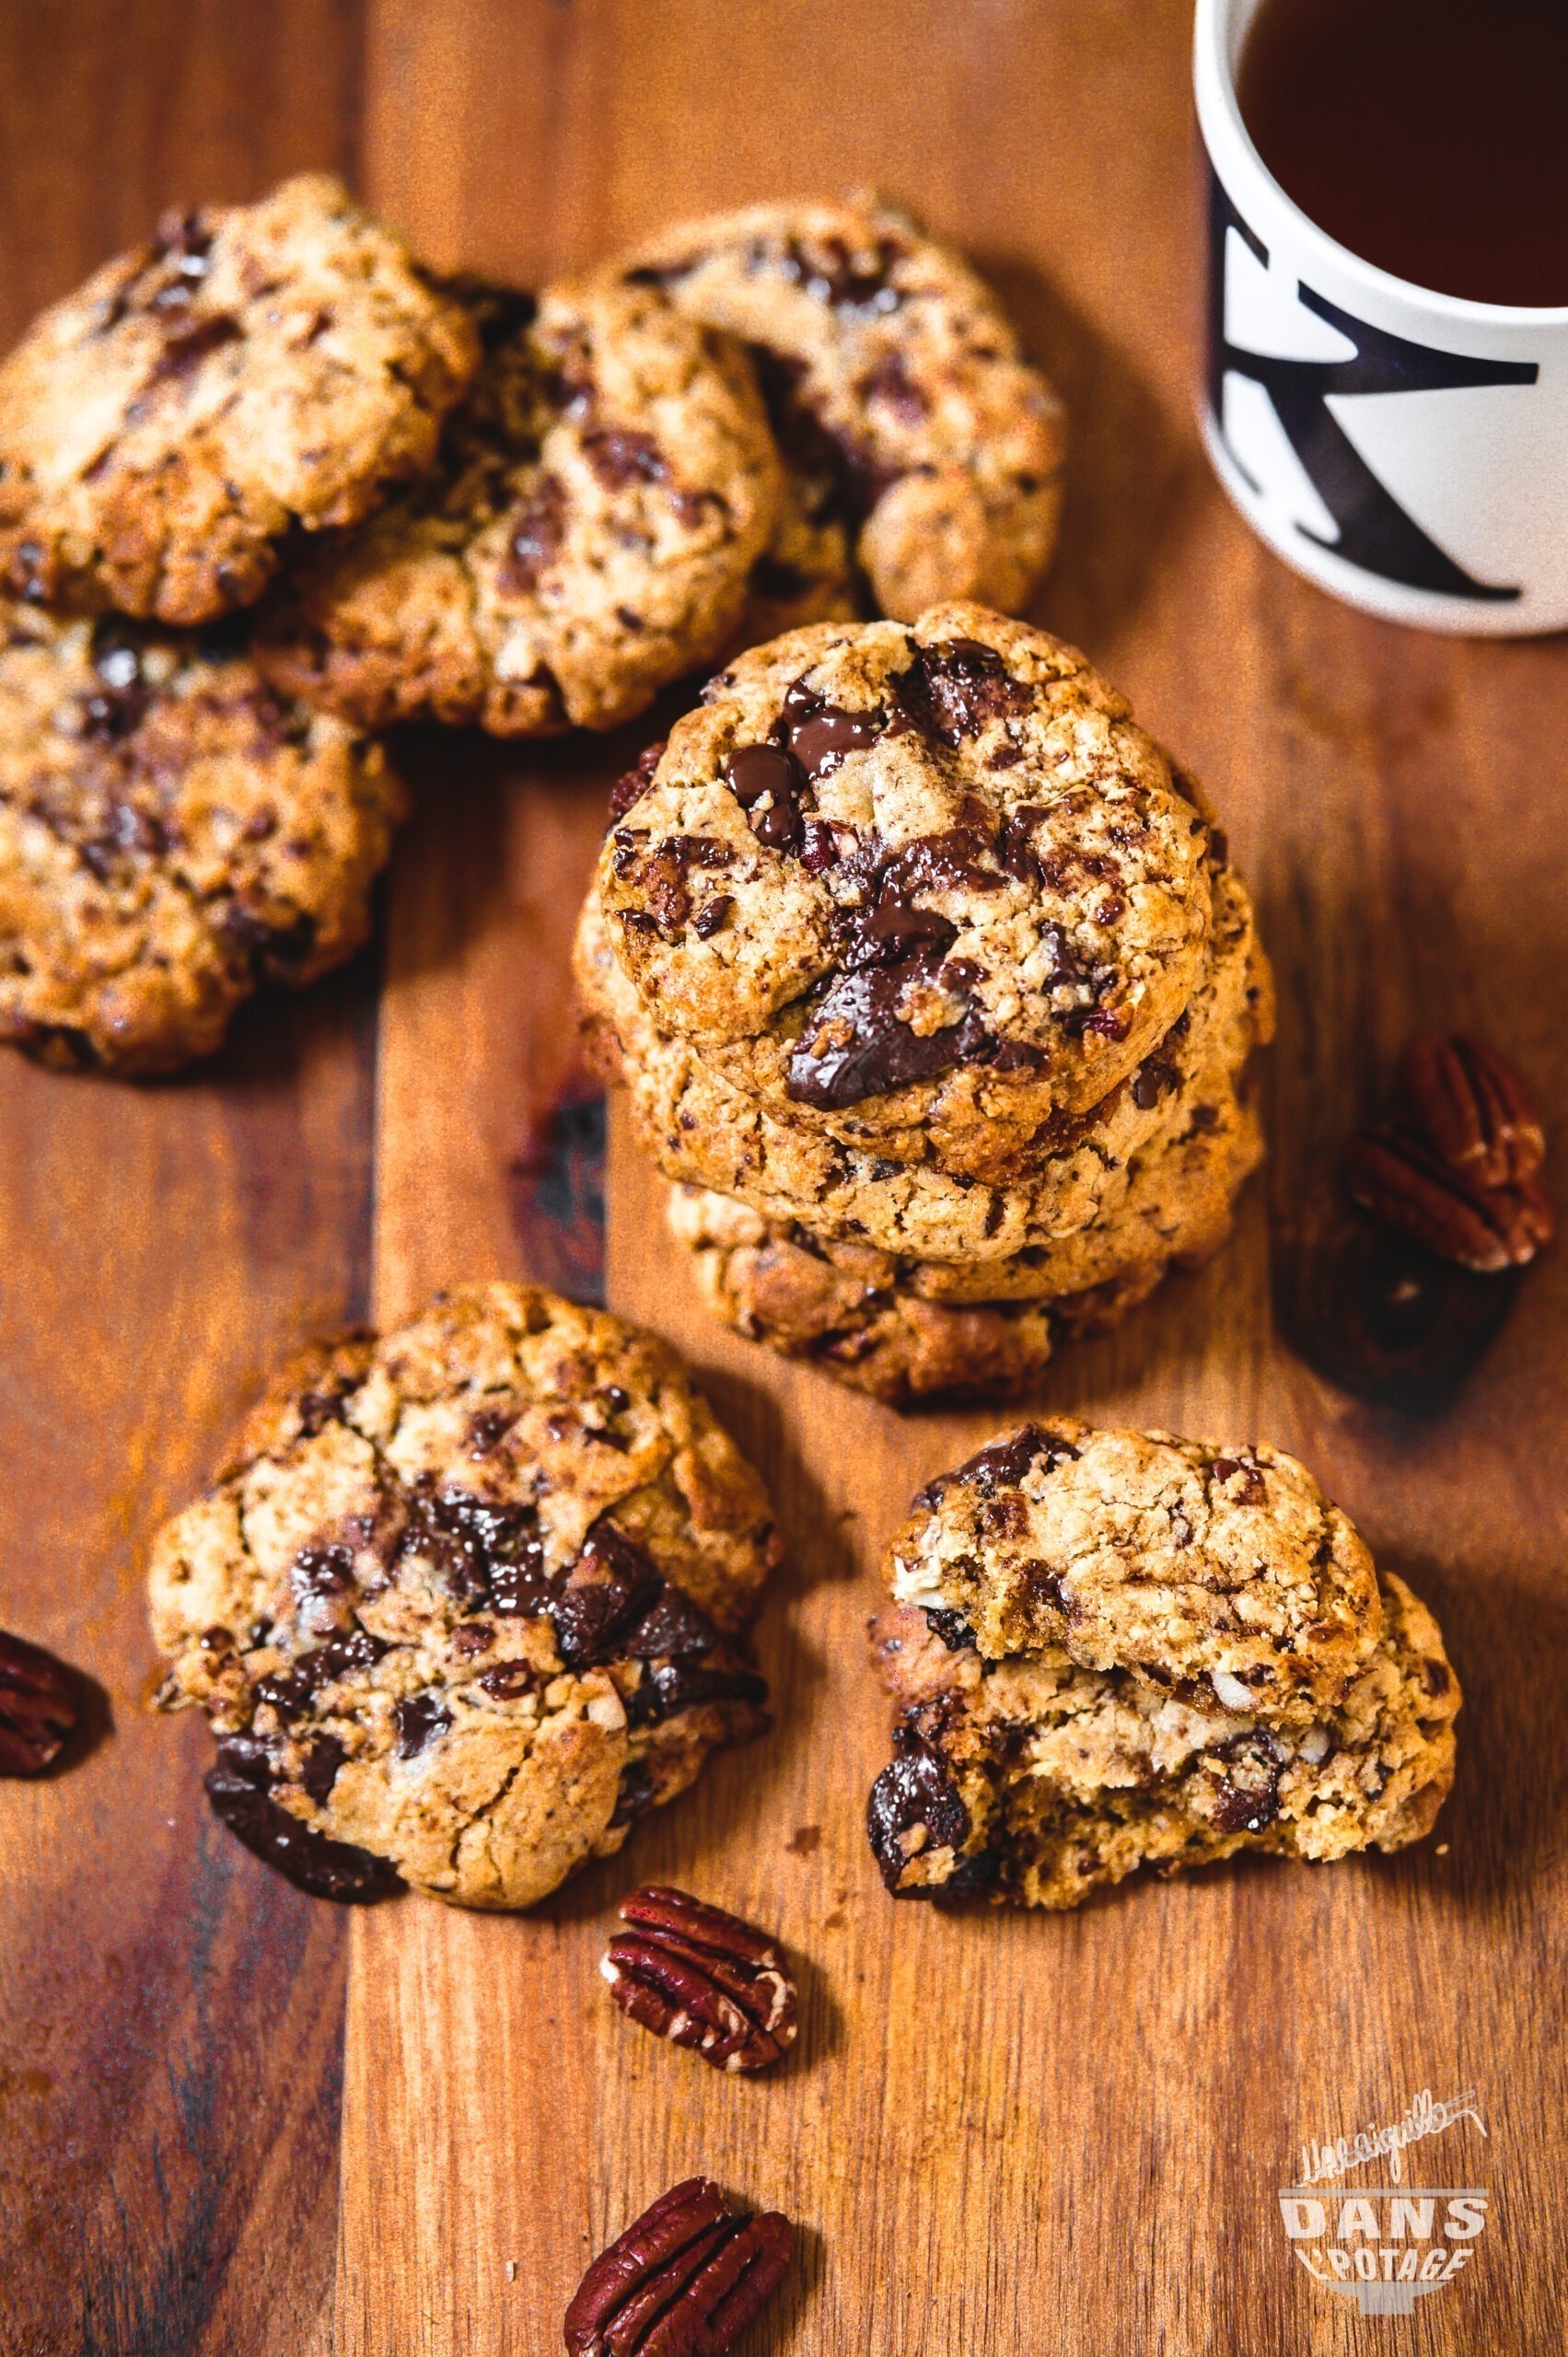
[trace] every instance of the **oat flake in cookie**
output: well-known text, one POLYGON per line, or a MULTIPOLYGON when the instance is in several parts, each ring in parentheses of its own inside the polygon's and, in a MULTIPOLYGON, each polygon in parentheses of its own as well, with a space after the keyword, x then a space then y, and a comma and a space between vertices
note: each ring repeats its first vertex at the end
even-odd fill
POLYGON ((1061 403, 1043 376, 1022 358, 1016 332, 991 291, 953 250, 928 237, 910 215, 871 196, 845 203, 766 205, 668 229, 634 258, 629 274, 664 288, 682 308, 752 347, 791 480, 774 541, 756 575, 753 641, 781 628, 842 613, 863 575, 880 611, 908 620, 940 599, 970 598, 1013 612, 1026 605, 1052 552, 1060 507, 1065 424, 1061 403))
POLYGON ((1053 1141, 1052 1126, 1085 1111, 1134 1073, 1182 1014, 1202 978, 1213 912, 1209 824, 1165 755, 1132 719, 1126 702, 1063 642, 972 605, 933 608, 914 624, 818 625, 750 652, 709 683, 703 709, 678 721, 650 781, 610 828, 598 876, 611 946, 662 1032, 689 1039, 733 1086, 780 1114, 862 1145, 924 1124, 934 1158, 959 1178, 1053 1141))
POLYGON ((70 622, 0 599, 0 1037, 52 1063, 140 1074, 170 1070, 215 1049, 236 1007, 262 982, 307 983, 347 957, 368 933, 370 886, 386 860, 405 797, 379 747, 335 719, 313 714, 264 683, 231 625, 201 636, 110 618, 70 622))
POLYGON ((618 1850, 637 1817, 685 1789, 714 1746, 745 1740, 767 1724, 743 1634, 779 1547, 766 1495, 664 1344, 618 1320, 532 1287, 496 1283, 444 1295, 400 1330, 319 1348, 286 1373, 251 1418, 213 1489, 155 1540, 150 1577, 154 1635, 171 1664, 159 1703, 203 1708, 220 1739, 217 1776, 255 1792, 261 1807, 227 1821, 310 1888, 318 1841, 384 1864, 411 1884, 459 1905, 512 1910, 539 1900, 586 1861, 618 1850), (278 1829, 305 1842, 279 1855, 278 1829))
POLYGON ((708 663, 734 633, 749 571, 772 528, 779 498, 778 459, 744 354, 650 291, 603 279, 549 290, 538 301, 477 290, 468 299, 487 351, 471 392, 448 422, 434 473, 354 533, 331 539, 287 582, 258 648, 271 674, 290 688, 368 726, 426 716, 511 736, 551 734, 571 725, 604 730, 637 714, 668 682, 708 663))
POLYGON ((1106 1433, 1062 1419, 1005 1435, 927 1488, 889 1553, 893 1604, 873 1623, 874 1655, 900 1708, 892 1759, 872 1789, 867 1829, 887 1886, 898 1895, 991 1895, 1060 1909, 1152 1862, 1172 1870, 1249 1847, 1321 1861, 1369 1847, 1396 1851, 1428 1832, 1452 1782, 1458 1688, 1433 1617, 1393 1573, 1377 1573, 1353 1529, 1295 1460, 1264 1446, 1224 1450, 1159 1434, 1106 1433))
POLYGON ((254 601, 276 568, 284 535, 355 521, 433 458, 441 421, 478 365, 478 344, 466 312, 418 275, 401 241, 356 205, 334 179, 308 174, 287 181, 260 203, 168 215, 152 241, 106 264, 78 291, 45 312, 0 369, 0 575, 16 596, 100 605, 176 623, 198 623, 254 601))

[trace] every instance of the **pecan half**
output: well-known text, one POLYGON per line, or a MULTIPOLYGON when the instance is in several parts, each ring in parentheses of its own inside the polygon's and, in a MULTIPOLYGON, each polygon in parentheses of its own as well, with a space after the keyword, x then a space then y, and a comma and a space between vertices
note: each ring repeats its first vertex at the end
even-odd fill
POLYGON ((52 1763, 77 1723, 79 1697, 73 1673, 48 1652, 9 1633, 0 1632, 0 1775, 21 1777, 39 1774, 52 1763))
POLYGON ((1441 1257, 1483 1273, 1527 1263, 1551 1239, 1555 1223, 1551 1204, 1536 1180, 1503 1187, 1487 1187, 1467 1178, 1406 1131, 1369 1130, 1353 1142, 1346 1159, 1346 1177, 1352 1197, 1377 1219, 1411 1236, 1441 1257))
POLYGON ((1522 1077, 1493 1049, 1474 1037, 1423 1034, 1411 1039, 1403 1052, 1398 1070, 1411 1120, 1440 1159, 1466 1177, 1486 1187, 1519 1186, 1537 1176, 1545 1158, 1545 1138, 1539 1116, 1522 1077))
POLYGON ((697 2177, 677 2186, 657 2200, 590 2265, 566 2311, 563 2333, 570 2357, 723 2357, 762 2308, 788 2268, 794 2228, 781 2213, 733 2212, 714 2181, 697 2177))
POLYGON ((728 2072, 757 2071, 778 2060, 796 2038, 796 1988, 776 1945, 746 1922, 671 1887, 648 1887, 626 1898, 619 1912, 628 1929, 613 1936, 600 1967, 616 2003, 633 2019, 668 2041, 693 2049, 714 2066, 728 2072))

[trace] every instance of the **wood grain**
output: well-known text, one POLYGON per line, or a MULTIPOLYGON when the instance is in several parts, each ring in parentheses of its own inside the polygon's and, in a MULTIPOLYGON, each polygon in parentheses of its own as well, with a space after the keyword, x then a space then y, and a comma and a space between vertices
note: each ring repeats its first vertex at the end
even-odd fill
MULTIPOLYGON (((354 1925, 336 2346, 346 2352, 545 2351, 583 2259, 669 2181, 698 2167, 801 2219, 806 2252, 772 2347, 896 2352, 975 2351, 1362 2351, 1389 2329, 1320 2293, 1291 2261, 1273 2201, 1304 2139, 1395 2115, 1416 2089, 1478 2085, 1493 2136, 1464 2157, 1500 2195, 1476 2273, 1396 2328, 1419 2351, 1539 2351, 1561 2336, 1561 2064, 1539 1995, 1561 1934, 1562 1775, 1549 1727, 1564 1631, 1552 1564, 1562 1524, 1562 1413, 1549 1376, 1564 1318, 1563 1274, 1549 1264, 1457 1414, 1416 1431, 1346 1405, 1281 1352, 1269 1326, 1267 1190, 1255 1189, 1224 1261, 1170 1287, 1123 1333, 1062 1359, 1040 1397, 1087 1414, 1295 1446, 1442 1613, 1470 1694, 1446 1849, 1318 1873, 1251 1864, 1124 1892, 1066 1921, 944 1916, 885 1898, 865 1846, 864 1794, 887 1749, 887 1713, 862 1658, 879 1548, 916 1484, 995 1424, 993 1416, 897 1418, 713 1329, 663 1234, 657 1182, 618 1145, 611 1155, 610 1300, 678 1341, 774 1483, 793 1550, 761 1643, 780 1710, 776 1732, 527 1922, 470 1923, 425 1908, 354 1925), (737 2086, 632 2033, 603 2002, 594 1969, 616 1893, 666 1875, 777 1926, 807 1964, 799 2053, 770 2084, 737 2086)), ((1001 6, 923 17, 863 3, 779 11, 470 8, 431 29, 411 6, 377 17, 369 156, 451 257, 520 272, 579 261, 680 210, 870 178, 898 187, 987 259, 1071 400, 1077 441, 1063 552, 1040 613, 1101 659, 1212 786, 1261 903, 1285 1001, 1272 1088, 1278 1193, 1342 1127, 1416 1016, 1477 1023, 1514 1045, 1551 1105, 1563 1097, 1554 895, 1565 869, 1564 824, 1541 778, 1568 700, 1562 648, 1456 647, 1364 623, 1295 582, 1253 544, 1207 478, 1191 419, 1198 219, 1180 5, 1001 6), (445 133, 422 137, 437 90, 445 133)), ((439 981, 391 982, 382 1057, 457 1071, 438 1159, 382 1103, 378 1292, 401 1308, 435 1277, 527 1260, 502 1221, 494 1055, 500 1037, 514 1087, 552 986, 517 936, 516 901, 565 887, 566 841, 546 883, 531 846, 560 825, 562 781, 520 774, 505 797, 506 877, 439 981)), ((431 865, 403 886, 408 939, 470 900, 471 864, 431 842, 431 865)))
POLYGON ((892 1416, 705 1323, 663 1230, 657 1182, 612 1138, 609 1293, 685 1349, 774 1488, 792 1549, 760 1633, 777 1726, 528 1919, 479 1920, 413 1900, 344 1920, 294 1898, 200 1826, 200 1738, 141 1721, 140 1539, 200 1479, 230 1411, 296 1333, 361 1308, 397 1318, 447 1279, 520 1271, 591 1281, 591 1253, 551 1225, 541 1121, 575 1091, 565 946, 624 742, 521 755, 430 734, 401 746, 419 802, 391 880, 387 978, 373 1051, 363 969, 286 1014, 253 1016, 210 1078, 137 1093, 0 1069, 0 1615, 80 1659, 111 1692, 115 1734, 71 1772, 0 1806, 0 2352, 512 2357, 559 2349, 559 2315, 588 2254, 672 2179, 697 2167, 801 2221, 804 2255, 761 2348, 925 2357, 1060 2347, 1072 2357, 1360 2357, 1394 2342, 1424 2357, 1530 2357, 1562 2345, 1563 1657, 1568 1255, 1547 1260, 1459 1406, 1419 1427, 1344 1402, 1282 1351, 1269 1319, 1270 1218, 1365 1104, 1415 1020, 1474 1025, 1511 1048, 1556 1120, 1568 1095, 1562 971, 1568 650, 1421 639, 1354 617, 1292 578, 1249 539, 1208 477, 1195 432, 1198 188, 1187 91, 1185 0, 989 0, 937 13, 887 0, 801 0, 773 10, 606 0, 368 0, 357 8, 71 5, 0 10, 0 208, 14 324, 174 196, 244 192, 289 165, 360 152, 360 182, 436 260, 536 280, 701 206, 875 180, 919 203, 992 269, 1072 405, 1075 447, 1062 555, 1038 612, 1100 661, 1211 788, 1260 905, 1283 998, 1269 1086, 1273 1159, 1221 1262, 1168 1286, 1121 1333, 1062 1357, 1039 1396, 1079 1413, 1293 1446, 1439 1612, 1467 1689, 1458 1784, 1434 1845, 1322 1871, 1248 1863, 1124 1890, 1069 1919, 938 1914, 883 1896, 862 1826, 889 1720, 862 1654, 881 1546, 917 1484, 998 1420, 892 1416), (1293 2266, 1274 2206, 1301 2145, 1472 2084, 1487 2123, 1428 2149, 1497 2197, 1472 2272, 1402 2324, 1362 2320, 1293 2266), (801 2044, 771 2081, 738 2085, 636 2032, 607 2003, 596 1966, 617 1895, 656 1876, 775 1924, 805 1965, 801 2044), (341 2142, 334 2070, 346 1979, 341 2142))
MULTIPOLYGON (((298 2347, 326 2296, 332 2260, 346 1925, 269 1876, 210 1820, 199 1785, 210 1746, 201 1727, 151 1720, 142 1561, 151 1528, 194 1490, 271 1363, 312 1330, 365 1316, 369 1270, 375 961, 369 956, 308 1000, 248 1012, 223 1057, 181 1083, 138 1089, 33 1071, 12 1052, 0 1057, 0 1622, 52 1645, 98 1682, 93 1749, 41 1784, 0 1786, 0 2349, 8 2357, 168 2357, 298 2347)), ((264 12, 170 0, 135 6, 68 3, 0 15, 0 338, 179 202, 252 194, 306 161, 351 163, 359 29, 354 7, 289 5, 264 12)))

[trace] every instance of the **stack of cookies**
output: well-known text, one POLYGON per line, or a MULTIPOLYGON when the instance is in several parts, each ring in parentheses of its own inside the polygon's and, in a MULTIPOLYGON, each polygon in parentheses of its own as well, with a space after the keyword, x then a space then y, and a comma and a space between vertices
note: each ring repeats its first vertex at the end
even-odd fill
POLYGON ((0 1035, 52 1062, 140 1074, 171 1068, 215 1048, 235 1006, 262 980, 305 982, 347 955, 368 929, 368 884, 388 855, 402 792, 368 732, 411 718, 474 726, 510 738, 612 727, 641 714, 663 688, 791 621, 918 609, 934 594, 1022 602, 1051 554, 1059 505, 1062 412, 980 281, 906 217, 877 203, 762 209, 669 234, 651 251, 535 297, 432 276, 332 180, 307 175, 256 204, 180 214, 41 318, 0 370, 0 1035))
POLYGON ((677 1187, 671 1215, 712 1307, 739 1329, 895 1403, 942 1391, 993 1392, 1028 1382, 1060 1338, 1110 1323, 1150 1292, 1171 1263, 1202 1260, 1228 1233, 1236 1193, 1262 1154, 1244 1066, 1272 1028, 1272 985, 1246 894, 1195 785, 1132 720, 1125 701, 1069 646, 971 603, 932 607, 912 623, 815 624, 739 656, 622 784, 578 938, 577 980, 596 1062, 626 1086, 638 1139, 677 1187))
POLYGON ((889 1550, 890 1605, 871 1624, 875 1659, 900 1706, 892 1761, 872 1789, 867 1830, 886 1884, 896 1895, 992 1898, 1063 1910, 1148 1863, 1169 1872, 1250 1848, 1319 1862, 1367 1848, 1398 1851, 1428 1833, 1453 1781, 1458 1689, 1434 1617, 1397 1575, 1378 1572, 1354 1528, 1295 1459, 1267 1446, 1222 1446, 1156 1434, 1099 1431, 1067 1419, 1025 1425, 927 1486, 889 1550))

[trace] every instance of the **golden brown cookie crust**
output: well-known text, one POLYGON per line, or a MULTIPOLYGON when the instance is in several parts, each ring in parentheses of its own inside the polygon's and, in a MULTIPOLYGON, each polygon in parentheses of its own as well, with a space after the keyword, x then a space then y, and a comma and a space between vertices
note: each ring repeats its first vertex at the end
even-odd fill
POLYGON ((447 422, 434 472, 354 533, 332 541, 291 578, 265 619, 258 651, 270 674, 292 691, 370 726, 419 717, 482 726, 500 736, 552 735, 569 725, 606 730, 637 715, 669 681, 702 668, 731 640, 780 499, 779 461, 744 354, 676 310, 660 294, 602 277, 547 290, 538 302, 488 292, 470 298, 487 354, 469 395, 447 422))
POLYGON ((913 624, 822 625, 752 651, 709 684, 704 709, 678 722, 649 781, 611 828, 596 879, 613 950, 662 1031, 690 1039, 738 1088, 787 1118, 800 1106, 853 1125, 851 1143, 925 1124, 943 1167, 968 1176, 967 1153, 1027 1153, 1132 1074, 1180 1016, 1201 979, 1213 915, 1209 823, 1116 692, 1063 642, 970 605, 933 609, 913 624))
POLYGON ((1351 1524, 1295 1459, 1265 1445, 1187 1441, 1161 1433, 1098 1430, 1067 1417, 1035 1420, 928 1485, 889 1550, 889 1585, 895 1601, 957 1613, 984 1659, 1056 1647, 1086 1669, 1121 1668, 1166 1689, 1202 1679, 1225 1709, 1307 1716, 1338 1700, 1372 1651, 1380 1625, 1373 1559, 1351 1524))
POLYGON ((1459 1689, 1434 1618, 1395 1574, 1379 1575, 1377 1640, 1339 1700, 1305 1724, 1281 1724, 1257 1710, 1225 1711, 1210 1697, 1170 1694, 1121 1670, 1089 1672, 1051 1648, 985 1663, 959 1628, 909 1606, 890 1606, 872 1622, 873 1656, 901 1707, 893 1760, 874 1787, 867 1823, 886 1886, 897 1895, 969 1897, 1064 1910, 1148 1864, 1167 1874, 1249 1849, 1319 1862, 1371 1848, 1395 1852, 1429 1833, 1453 1781, 1459 1689))
POLYGON ((575 970, 589 1053, 607 1080, 626 1085, 637 1141, 668 1177, 738 1199, 772 1224, 803 1226, 822 1240, 873 1248, 928 1270, 923 1287, 934 1299, 940 1281, 951 1299, 964 1271, 970 1300, 1063 1292, 1100 1283, 1110 1271, 1103 1238, 1114 1228, 1141 1239, 1121 1257, 1169 1257, 1172 1228, 1190 1226, 1201 1201, 1224 1234, 1236 1191, 1262 1155, 1260 1124, 1237 1078, 1251 1047, 1272 1031, 1272 977, 1256 942, 1246 896, 1225 870, 1218 897, 1225 912, 1213 968, 1182 1020, 1180 1034, 1159 1046, 1156 1087, 1122 1086, 1017 1185, 994 1187, 955 1178, 937 1167, 893 1160, 775 1118, 715 1074, 703 1053, 656 1031, 609 946, 591 897, 578 932, 575 970))
POLYGON ((107 618, 72 622, 0 600, 0 1036, 52 1063, 140 1074, 170 1070, 217 1048, 234 1009, 263 981, 306 984, 351 954, 368 934, 370 885, 386 861, 405 796, 380 748, 336 720, 313 714, 267 686, 232 629, 203 638, 107 618))
POLYGON ((870 195, 844 203, 760 206, 666 229, 633 259, 633 274, 662 287, 694 316, 750 345, 757 354, 786 461, 803 490, 794 507, 815 520, 815 545, 781 537, 774 556, 795 575, 798 605, 846 592, 848 568, 830 538, 836 525, 881 612, 907 620, 941 599, 970 598, 1011 612, 1025 608, 1053 549, 1060 509, 1065 416, 1047 379, 1022 358, 1016 332, 992 293, 958 254, 928 236, 910 214, 870 195))
POLYGON ((165 220, 154 241, 115 260, 40 319, 0 369, 0 576, 18 597, 101 605, 177 624, 196 624, 255 601, 276 568, 285 534, 354 522, 433 457, 442 419, 474 371, 479 347, 466 312, 419 277, 402 243, 326 175, 301 175, 251 206, 210 207, 165 220))
POLYGON ((665 1345, 618 1319, 529 1286, 494 1283, 443 1295, 401 1329, 318 1349, 287 1371, 250 1418, 214 1487, 155 1540, 149 1579, 155 1640, 170 1663, 161 1705, 201 1707, 221 1737, 261 1755, 273 1801, 315 1832, 373 1852, 414 1885, 459 1905, 507 1909, 532 1904, 588 1858, 617 1850, 636 1817, 685 1786, 714 1744, 743 1739, 765 1724, 743 1636, 779 1544, 765 1493, 665 1345))

